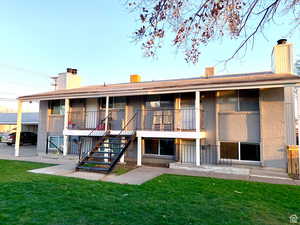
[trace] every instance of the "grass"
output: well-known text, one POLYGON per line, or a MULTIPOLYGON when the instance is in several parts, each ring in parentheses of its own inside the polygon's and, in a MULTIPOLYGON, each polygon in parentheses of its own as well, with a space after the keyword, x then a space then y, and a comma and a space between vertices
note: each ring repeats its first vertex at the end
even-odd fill
POLYGON ((136 169, 136 166, 122 165, 117 165, 113 171, 112 172, 117 175, 120 176, 118 175, 122 175, 134 169, 135 167, 136 169))
POLYGON ((31 169, 44 167, 49 165, 35 163, 0 160, 0 225, 23 225, 31 224, 49 225, 106 224, 118 224, 122 225, 131 224, 156 225, 173 224, 207 224, 211 225, 222 224, 253 224, 257 225, 264 224, 289 224, 289 216, 293 214, 300 215, 300 186, 277 185, 262 183, 224 180, 219 179, 169 175, 162 175, 140 186, 115 184, 111 183, 91 181, 47 175, 33 174, 25 171, 31 169))

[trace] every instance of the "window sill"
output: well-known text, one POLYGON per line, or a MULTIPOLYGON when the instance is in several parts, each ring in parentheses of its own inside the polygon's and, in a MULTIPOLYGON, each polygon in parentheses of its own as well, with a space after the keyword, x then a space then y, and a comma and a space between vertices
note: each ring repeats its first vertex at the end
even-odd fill
POLYGON ((173 155, 164 155, 150 154, 143 154, 143 157, 150 158, 155 158, 170 159, 174 159, 175 156, 173 155))
POLYGON ((259 111, 225 111, 223 112, 219 112, 219 114, 259 114, 259 111))

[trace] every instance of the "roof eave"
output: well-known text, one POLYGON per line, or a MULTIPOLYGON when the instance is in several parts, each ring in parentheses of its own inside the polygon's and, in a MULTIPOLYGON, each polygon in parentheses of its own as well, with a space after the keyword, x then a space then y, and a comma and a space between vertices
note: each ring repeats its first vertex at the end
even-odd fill
POLYGON ((214 85, 208 84, 203 84, 191 85, 187 87, 178 87, 156 88, 147 88, 134 90, 116 91, 89 91, 81 93, 65 93, 52 95, 50 94, 44 96, 40 95, 22 96, 18 98, 18 100, 25 101, 31 101, 50 100, 70 98, 72 99, 77 98, 105 97, 106 96, 132 96, 152 94, 182 93, 183 92, 193 92, 197 90, 202 91, 211 91, 224 90, 235 89, 258 88, 269 88, 282 87, 287 85, 291 85, 300 86, 300 82, 299 79, 291 79, 289 80, 282 80, 264 81, 242 82, 215 84, 214 85))

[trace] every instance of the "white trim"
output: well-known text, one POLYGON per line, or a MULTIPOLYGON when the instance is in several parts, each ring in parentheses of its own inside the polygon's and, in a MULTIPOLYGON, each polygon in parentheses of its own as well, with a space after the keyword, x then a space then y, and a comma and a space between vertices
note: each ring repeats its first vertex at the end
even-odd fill
POLYGON ((107 131, 108 127, 108 120, 109 106, 109 96, 106 96, 106 102, 105 115, 106 119, 105 120, 105 131, 107 131))
POLYGON ((196 166, 200 166, 200 140, 198 137, 196 140, 196 166))
MULTIPOLYGON (((102 136, 106 133, 105 132, 104 130, 78 130, 68 129, 64 129, 63 134, 63 135, 74 136, 102 136)), ((122 136, 123 135, 127 135, 129 136, 135 133, 133 132, 135 131, 122 131, 122 136)), ((112 135, 118 135, 121 131, 121 130, 113 130, 109 133, 112 135)))
POLYGON ((65 99, 67 95, 68 99, 84 98, 105 97, 108 95, 112 97, 125 96, 134 96, 147 95, 160 94, 183 93, 187 93, 194 92, 198 90, 203 91, 207 91, 230 90, 249 89, 270 88, 283 87, 288 85, 295 86, 300 86, 299 81, 297 80, 290 80, 286 81, 278 81, 272 82, 274 84, 269 84, 270 82, 259 82, 261 83, 253 82, 245 84, 242 83, 228 84, 224 86, 224 84, 220 85, 206 85, 211 87, 207 88, 204 88, 205 84, 194 86, 190 89, 187 87, 181 87, 183 88, 178 87, 174 90, 167 90, 171 88, 160 88, 160 90, 149 91, 143 90, 138 89, 133 92, 129 90, 116 93, 112 91, 101 94, 95 91, 94 94, 90 94, 91 92, 87 90, 86 93, 90 93, 87 95, 84 93, 72 94, 74 93, 69 93, 58 95, 51 97, 46 96, 36 97, 25 96, 18 99, 26 101, 38 100, 36 101, 65 99))
MULTIPOLYGON (((172 158, 176 155, 175 148, 174 149, 174 154, 172 155, 161 155, 160 150, 160 143, 161 139, 157 139, 158 141, 158 154, 145 153, 146 149, 144 151, 143 156, 150 157, 150 156, 153 157, 168 158, 172 158)), ((175 145, 175 139, 174 141, 174 147, 175 145)), ((144 148, 146 147, 145 145, 144 148)), ((173 138, 172 139, 173 141, 173 138)))
POLYGON ((141 166, 142 164, 142 139, 143 138, 139 137, 137 139, 137 166, 141 166))
MULTIPOLYGON (((237 143, 238 145, 238 159, 231 159, 221 158, 221 155, 220 158, 218 160, 228 161, 232 161, 233 163, 237 163, 237 162, 241 163, 250 164, 257 164, 261 165, 262 161, 261 156, 261 142, 238 141, 219 141, 220 144, 221 142, 228 143, 237 143), (241 143, 257 144, 260 148, 260 161, 245 160, 241 160, 241 143)), ((219 148, 219 151, 221 151, 221 148, 219 148)))
MULTIPOLYGON (((69 99, 65 99, 65 105, 64 120, 64 129, 67 129, 68 127, 68 121, 69 119, 68 120, 69 115, 68 117, 69 111, 69 99)), ((66 156, 68 152, 68 136, 64 135, 63 153, 64 156, 66 156)))
POLYGON ((138 137, 142 137, 161 138, 185 138, 189 139, 204 138, 206 137, 206 133, 204 131, 202 132, 186 132, 168 131, 137 131, 136 133, 138 137))
POLYGON ((22 129, 22 110, 23 102, 20 100, 18 100, 18 104, 17 121, 16 135, 15 144, 15 155, 17 158, 20 154, 19 153, 20 142, 22 129))

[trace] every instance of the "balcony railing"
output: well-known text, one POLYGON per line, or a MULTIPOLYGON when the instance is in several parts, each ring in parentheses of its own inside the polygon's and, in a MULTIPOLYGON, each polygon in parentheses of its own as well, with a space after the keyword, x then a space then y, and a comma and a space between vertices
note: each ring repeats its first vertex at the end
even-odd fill
MULTIPOLYGON (((134 128, 139 130, 160 131, 195 131, 196 127, 196 114, 194 108, 174 109, 160 109, 149 109, 134 111, 137 112, 137 116, 135 120, 135 125, 131 127, 128 127, 129 130, 134 128)), ((96 127, 103 118, 105 118, 105 110, 101 110, 97 111, 92 111, 82 112, 84 111, 70 112, 69 114, 68 129, 77 129, 81 130, 88 129, 95 129, 96 127)), ((121 130, 126 122, 130 115, 126 116, 125 109, 111 109, 109 110, 111 117, 109 118, 108 129, 113 130, 121 130)), ((204 122, 204 114, 201 110, 201 128, 204 122)), ((99 127, 98 130, 104 130, 104 124, 103 127, 99 127)))
POLYGON ((195 109, 191 108, 186 108, 184 109, 147 109, 140 112, 139 114, 141 118, 140 128, 141 130, 162 131, 194 131, 196 128, 196 118, 195 109))
MULTIPOLYGON (((227 165, 232 165, 232 160, 218 159, 218 146, 216 145, 201 145, 200 148, 200 164, 203 165, 214 165, 218 164, 227 165)), ((179 151, 178 161, 185 164, 196 164, 196 143, 192 144, 180 144, 176 145, 177 151, 178 153, 179 151)))
MULTIPOLYGON (((98 111, 88 111, 84 112, 84 111, 69 112, 68 119, 69 117, 68 125, 68 129, 78 129, 76 130, 94 129, 98 126, 99 122, 105 118, 106 112, 105 110, 100 110, 98 111)), ((109 111, 111 116, 109 120, 108 128, 112 130, 120 130, 125 123, 125 110, 123 109, 110 109, 109 111)), ((103 124, 102 127, 98 127, 99 130, 104 130, 105 128, 103 124)))
POLYGON ((48 132, 62 132, 64 128, 64 115, 63 115, 51 114, 53 115, 49 115, 48 120, 48 132))

